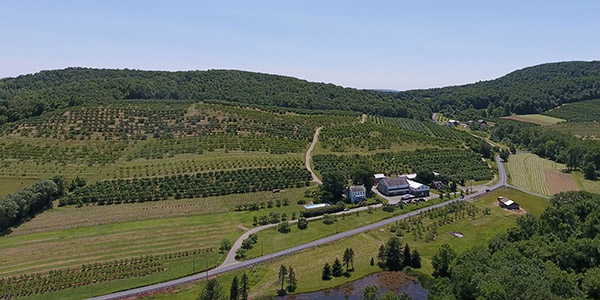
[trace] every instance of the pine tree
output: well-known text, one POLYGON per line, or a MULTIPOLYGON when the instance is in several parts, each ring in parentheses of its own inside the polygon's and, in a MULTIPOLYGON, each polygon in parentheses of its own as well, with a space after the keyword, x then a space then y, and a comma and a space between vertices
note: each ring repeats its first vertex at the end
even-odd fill
POLYGON ((230 300, 239 300, 239 287, 238 280, 237 276, 233 276, 235 277, 233 278, 230 290, 230 300))
POLYGON ((239 299, 242 300, 248 300, 249 289, 248 286, 248 278, 246 274, 244 273, 241 279, 241 284, 239 294, 239 299))
POLYGON ((288 273, 287 269, 285 266, 281 265, 279 271, 279 279, 281 283, 281 291, 285 291, 284 288, 285 279, 288 273))
POLYGON ((343 275, 343 268, 342 264, 338 258, 336 258, 333 264, 332 271, 332 273, 334 277, 338 277, 343 275))
POLYGON ((374 259, 375 258, 371 257, 370 264, 372 266, 374 266, 374 259))
POLYGON ((215 279, 210 279, 207 283, 199 298, 199 300, 222 300, 226 297, 223 296, 222 289, 219 284, 215 279))
POLYGON ((421 268, 421 260, 419 252, 417 250, 413 250, 411 257, 411 261, 410 266, 413 268, 421 268))
POLYGON ((332 271, 330 265, 327 263, 326 262, 323 268, 322 275, 322 280, 330 280, 332 276, 332 271))
POLYGON ((346 273, 349 273, 350 261, 350 253, 348 248, 347 247, 343 255, 343 261, 346 269, 346 273))
POLYGON ((411 265, 412 260, 411 257, 411 251, 408 244, 406 244, 403 251, 403 264, 404 266, 408 266, 411 265))
POLYGON ((288 283, 287 290, 290 292, 292 292, 296 290, 297 284, 296 276, 294 271, 290 265, 288 273, 288 283))

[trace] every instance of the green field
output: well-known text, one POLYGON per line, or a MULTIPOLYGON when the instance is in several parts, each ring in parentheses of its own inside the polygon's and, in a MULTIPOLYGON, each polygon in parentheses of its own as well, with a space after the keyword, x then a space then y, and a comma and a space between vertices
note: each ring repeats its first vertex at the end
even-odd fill
POLYGON ((563 132, 569 133, 581 138, 592 139, 600 139, 600 123, 596 122, 563 122, 550 127, 551 128, 563 132))
POLYGON ((528 115, 514 115, 507 117, 503 117, 501 118, 514 120, 524 122, 539 124, 539 125, 546 126, 552 125, 566 121, 563 119, 545 115, 537 114, 530 114, 528 115))
POLYGON ((585 180, 580 172, 562 173, 560 172, 566 169, 565 165, 546 159, 540 157, 534 154, 528 153, 520 153, 515 155, 511 155, 506 165, 510 183, 518 187, 541 194, 550 195, 552 190, 570 190, 574 186, 568 182, 573 181, 578 189, 593 192, 600 192, 600 181, 585 180), (557 182, 547 182, 545 171, 553 171, 561 174, 565 180, 557 182))
MULTIPOLYGON (((313 248, 278 259, 268 264, 258 265, 249 270, 231 272, 217 277, 226 294, 233 275, 241 276, 242 272, 246 272, 250 279, 253 295, 257 296, 266 294, 275 296, 277 288, 277 274, 276 270, 279 265, 292 266, 297 274, 298 286, 296 293, 303 293, 335 287, 347 282, 355 280, 381 270, 376 266, 369 266, 371 257, 376 258, 379 246, 392 236, 389 225, 380 229, 363 233, 325 245, 313 248), (340 277, 327 281, 321 280, 321 269, 325 263, 332 263, 335 257, 341 258, 344 248, 352 248, 355 253, 355 270, 350 277, 340 277)), ((520 214, 499 208, 495 203, 498 196, 503 196, 515 200, 527 211, 539 215, 548 204, 548 199, 532 196, 513 189, 500 189, 489 193, 473 202, 478 208, 490 208, 490 215, 479 215, 474 218, 465 218, 438 228, 439 235, 432 241, 414 240, 412 234, 406 234, 403 238, 404 243, 408 243, 411 249, 417 249, 421 254, 423 267, 420 271, 431 275, 430 259, 442 243, 449 243, 453 249, 461 252, 475 245, 486 245, 488 240, 496 234, 504 232, 515 224, 515 220, 520 214), (458 231, 464 234, 464 238, 458 238, 448 235, 449 231, 458 231)), ((180 286, 173 291, 152 296, 148 299, 196 299, 203 287, 204 282, 180 286)))

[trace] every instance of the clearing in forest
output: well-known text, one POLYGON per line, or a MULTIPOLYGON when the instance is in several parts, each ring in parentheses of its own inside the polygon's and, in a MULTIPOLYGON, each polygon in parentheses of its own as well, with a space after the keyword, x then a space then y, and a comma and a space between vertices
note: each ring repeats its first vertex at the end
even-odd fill
POLYGON ((538 124, 542 126, 548 126, 556 124, 560 122, 564 122, 566 120, 562 119, 553 117, 539 114, 530 114, 528 115, 513 115, 505 117, 501 117, 504 119, 509 119, 518 121, 538 124))

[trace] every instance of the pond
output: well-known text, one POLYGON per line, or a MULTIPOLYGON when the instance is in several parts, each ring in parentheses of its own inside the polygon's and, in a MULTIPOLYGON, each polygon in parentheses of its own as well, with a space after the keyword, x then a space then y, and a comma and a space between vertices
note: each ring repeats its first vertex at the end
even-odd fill
POLYGON ((389 291, 393 291, 398 295, 405 292, 415 300, 426 300, 428 295, 428 291, 422 287, 417 278, 409 276, 402 272, 380 272, 375 274, 367 276, 363 278, 343 285, 335 288, 309 293, 285 296, 286 297, 276 297, 275 300, 318 300, 322 299, 333 300, 358 300, 363 299, 363 291, 366 286, 373 285, 378 286, 380 291, 380 296, 389 291))

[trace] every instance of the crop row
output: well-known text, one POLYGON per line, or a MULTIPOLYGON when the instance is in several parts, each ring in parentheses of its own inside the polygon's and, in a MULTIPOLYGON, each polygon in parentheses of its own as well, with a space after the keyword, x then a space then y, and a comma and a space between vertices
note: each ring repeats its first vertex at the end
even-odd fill
POLYGON ((184 251, 160 255, 145 256, 112 261, 112 262, 83 265, 79 268, 74 268, 55 270, 43 273, 35 273, 3 278, 0 278, 0 296, 7 299, 11 299, 16 298, 39 294, 44 294, 70 288, 74 288, 109 281, 144 276, 163 271, 165 268, 164 263, 170 260, 214 251, 212 248, 201 249, 184 251))
POLYGON ((566 104, 559 107, 544 114, 546 115, 558 118, 564 119, 570 122, 595 122, 600 121, 600 99, 594 100, 572 103, 566 104))
POLYGON ((304 140, 272 137, 261 135, 248 135, 220 134, 218 135, 207 135, 203 136, 174 139, 163 139, 151 141, 130 155, 129 154, 128 159, 144 158, 147 159, 160 159, 166 157, 171 157, 178 154, 201 154, 207 151, 212 151, 216 149, 224 149, 228 151, 240 150, 245 151, 266 151, 275 154, 283 154, 293 152, 302 152, 305 148, 308 141, 304 140))
POLYGON ((457 180, 489 180, 493 178, 493 173, 485 161, 482 160, 480 155, 468 150, 448 149, 426 149, 415 151, 404 151, 393 153, 379 153, 371 155, 316 155, 314 158, 314 167, 322 173, 325 173, 336 170, 343 172, 345 175, 350 176, 353 169, 357 166, 367 164, 375 173, 383 173, 388 175, 399 174, 403 174, 425 170, 434 171, 439 173, 445 178, 457 180))
POLYGON ((324 148, 337 152, 344 152, 348 149, 357 148, 368 150, 390 149, 393 145, 412 144, 416 143, 433 145, 441 147, 458 147, 457 143, 453 141, 440 139, 420 133, 384 125, 380 125, 372 123, 366 123, 364 124, 346 125, 327 127, 322 131, 320 138, 324 148))
POLYGON ((51 144, 43 144, 19 141, 14 142, 4 141, 0 143, 0 161, 8 159, 13 159, 21 161, 49 162, 62 163, 97 164, 105 164, 114 162, 118 159, 127 147, 127 143, 101 143, 93 145, 82 145, 66 146, 51 144))
POLYGON ((310 174, 306 169, 299 167, 284 167, 282 168, 261 168, 199 173, 192 175, 178 175, 162 177, 111 180, 103 181, 76 189, 60 200, 60 205, 91 203, 96 203, 100 205, 164 200, 170 197, 177 199, 214 196, 270 190, 280 188, 308 186, 311 178, 310 174))
POLYGON ((394 118, 373 116, 369 116, 369 121, 375 124, 384 125, 421 133, 427 135, 432 135, 431 130, 420 121, 412 119, 400 118, 394 118))
POLYGON ((297 139, 307 141, 311 139, 314 129, 318 125, 352 121, 356 118, 345 116, 305 116, 281 115, 253 110, 223 106, 202 104, 193 105, 174 103, 149 103, 145 102, 137 103, 131 102, 101 106, 83 107, 73 108, 68 111, 51 113, 41 117, 27 119, 9 126, 4 126, 1 134, 63 139, 141 140, 149 138, 167 138, 191 136, 203 136, 213 134, 256 134, 297 139))

